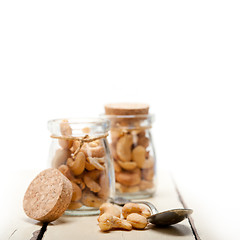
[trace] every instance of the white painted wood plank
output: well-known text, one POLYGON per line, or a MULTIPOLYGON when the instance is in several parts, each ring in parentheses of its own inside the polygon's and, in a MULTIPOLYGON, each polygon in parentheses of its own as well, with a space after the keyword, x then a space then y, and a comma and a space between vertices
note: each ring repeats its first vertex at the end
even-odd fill
MULTIPOLYGON (((155 228, 149 225, 149 229, 143 230, 122 231, 118 230, 105 233, 100 232, 97 222, 97 216, 83 217, 75 217, 63 216, 56 221, 48 225, 47 230, 44 235, 44 240, 50 240, 57 239, 62 240, 69 239, 73 240, 81 239, 107 239, 123 239, 128 240, 135 238, 139 240, 144 239, 150 239, 154 240, 157 239, 170 240, 179 239, 179 235, 183 240, 193 240, 194 238, 188 220, 185 220, 181 223, 168 228, 155 228)), ((22 202, 23 196, 28 185, 39 171, 31 171, 29 172, 22 172, 15 175, 16 180, 13 180, 9 187, 7 194, 13 197, 9 200, 5 201, 8 223, 5 224, 4 231, 1 231, 0 235, 0 239, 21 240, 21 239, 30 240, 34 231, 40 230, 41 224, 28 218, 24 213, 22 209, 22 202), (16 183, 18 183, 18 187, 16 189, 16 183)), ((158 184, 159 188, 157 195, 153 198, 148 200, 155 204, 157 208, 161 211, 168 209, 182 207, 182 206, 179 200, 173 184, 168 174, 164 173, 161 173, 158 184)))
MULTIPOLYGON (((97 222, 97 216, 85 217, 73 217, 63 216, 58 220, 49 225, 47 230, 44 236, 44 240, 48 240, 57 239, 61 240, 68 239, 75 240, 80 239, 86 239, 90 240, 101 239, 109 240, 120 239, 129 240, 136 239, 140 240, 149 239, 153 240, 158 239, 171 240, 178 239, 181 235, 181 239, 188 240, 193 240, 194 238, 188 220, 184 220, 184 221, 176 225, 172 226, 168 228, 156 228, 152 226, 145 230, 137 230, 127 231, 115 230, 108 233, 102 233, 99 229, 97 222)), ((162 172, 159 178, 159 190, 157 194, 154 198, 148 200, 155 204, 160 211, 173 208, 183 208, 179 200, 178 201, 178 196, 175 190, 173 183, 168 174, 162 172)))
POLYGON ((41 228, 41 223, 28 218, 23 211, 22 202, 24 194, 29 184, 32 180, 40 171, 38 170, 32 170, 30 171, 15 172, 10 174, 6 179, 10 178, 11 180, 6 181, 2 181, 5 187, 1 196, 1 215, 2 213, 0 224, 0 239, 3 240, 18 240, 25 239, 27 240, 31 238, 33 232, 41 228))

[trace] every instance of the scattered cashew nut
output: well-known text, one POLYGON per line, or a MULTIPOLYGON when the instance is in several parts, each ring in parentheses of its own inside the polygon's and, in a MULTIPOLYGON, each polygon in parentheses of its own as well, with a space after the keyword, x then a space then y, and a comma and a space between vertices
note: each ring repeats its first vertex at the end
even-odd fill
POLYGON ((147 218, 137 213, 132 213, 127 216, 127 220, 134 228, 139 229, 144 229, 146 227, 148 223, 147 218))
POLYGON ((129 203, 128 203, 124 205, 122 209, 122 214, 124 218, 127 218, 128 215, 132 213, 137 213, 147 218, 148 217, 151 215, 149 208, 143 204, 129 203))
MULTIPOLYGON (((100 214, 99 214, 100 216, 104 214, 109 214, 113 216, 115 216, 119 218, 120 218, 121 215, 121 211, 119 207, 110 203, 105 203, 101 205, 99 209, 100 210, 100 214)), ((99 221, 99 218, 98 219, 99 221)))
POLYGON ((132 228, 132 226, 127 220, 121 219, 115 216, 113 216, 110 214, 104 214, 99 217, 99 226, 102 231, 108 231, 112 229, 120 229, 131 230, 132 228))

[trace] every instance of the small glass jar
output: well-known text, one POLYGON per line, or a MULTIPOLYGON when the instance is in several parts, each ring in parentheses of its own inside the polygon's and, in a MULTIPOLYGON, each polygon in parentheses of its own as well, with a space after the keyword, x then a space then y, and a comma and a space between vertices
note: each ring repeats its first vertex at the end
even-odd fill
POLYGON ((51 133, 52 142, 50 147, 49 158, 51 167, 59 169, 72 183, 73 189, 73 193, 72 200, 65 214, 78 216, 85 215, 94 215, 99 213, 99 206, 111 197, 113 197, 115 189, 114 182, 114 171, 108 143, 106 138, 109 130, 109 121, 105 119, 57 119, 48 121, 48 128, 51 133))
POLYGON ((116 195, 132 199, 151 197, 155 193, 156 183, 156 162, 155 153, 150 130, 153 122, 153 115, 148 114, 148 109, 145 111, 140 111, 136 110, 136 104, 127 107, 121 104, 122 109, 118 106, 117 110, 114 108, 108 106, 107 111, 105 106, 106 115, 102 115, 111 121, 110 138, 109 140, 111 152, 114 160, 115 178, 116 195), (115 115, 119 112, 121 114, 125 113, 129 115, 115 115), (136 115, 130 115, 133 111, 136 115), (147 114, 140 114, 143 112, 147 114), (128 111, 125 110, 129 107, 128 111))

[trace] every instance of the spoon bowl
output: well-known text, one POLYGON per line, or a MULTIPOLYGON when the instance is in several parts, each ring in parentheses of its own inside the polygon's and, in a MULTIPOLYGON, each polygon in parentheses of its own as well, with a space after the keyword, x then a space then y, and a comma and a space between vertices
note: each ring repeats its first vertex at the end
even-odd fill
POLYGON ((169 226, 178 223, 182 221, 190 215, 194 211, 191 209, 171 209, 173 210, 169 210, 162 212, 160 212, 156 214, 154 214, 147 218, 149 222, 158 226, 169 226))
MULTIPOLYGON (((191 209, 174 209, 161 212, 158 212, 157 208, 151 203, 146 201, 133 201, 134 204, 135 203, 139 203, 147 205, 150 208, 151 212, 151 216, 147 218, 149 222, 156 225, 157 226, 169 226, 178 223, 182 221, 186 218, 191 214, 193 213, 193 210, 191 209)), ((132 202, 132 201, 129 200, 121 197, 116 197, 118 198, 111 198, 110 201, 112 203, 122 206, 129 202, 132 202)))

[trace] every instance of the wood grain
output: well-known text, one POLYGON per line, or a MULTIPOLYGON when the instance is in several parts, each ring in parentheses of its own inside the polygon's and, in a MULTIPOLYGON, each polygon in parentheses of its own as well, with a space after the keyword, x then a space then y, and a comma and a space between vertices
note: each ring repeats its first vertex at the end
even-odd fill
MULTIPOLYGON (((11 224, 6 227, 4 234, 0 233, 0 239, 19 240, 23 239, 26 240, 33 240, 38 239, 51 240, 55 239, 62 240, 69 239, 73 240, 84 239, 92 240, 99 239, 110 240, 119 239, 130 240, 134 239, 141 240, 149 239, 153 240, 157 239, 170 240, 178 239, 180 238, 186 240, 194 240, 195 238, 188 220, 187 219, 180 223, 170 227, 164 228, 157 228, 150 224, 146 230, 138 230, 126 231, 116 230, 106 233, 101 232, 97 224, 97 216, 81 217, 76 217, 62 216, 57 220, 45 226, 45 230, 41 232, 42 224, 36 221, 29 219, 24 213, 22 209, 22 198, 27 186, 35 174, 31 172, 30 174, 20 173, 23 184, 19 188, 18 192, 13 200, 8 204, 14 204, 15 200, 15 207, 10 210, 15 212, 10 214, 11 220, 11 224), (42 239, 41 234, 45 233, 42 239)), ((159 211, 174 208, 181 208, 183 207, 173 183, 169 175, 164 172, 160 173, 158 185, 159 187, 158 191, 155 197, 148 200, 155 204, 159 211)))

